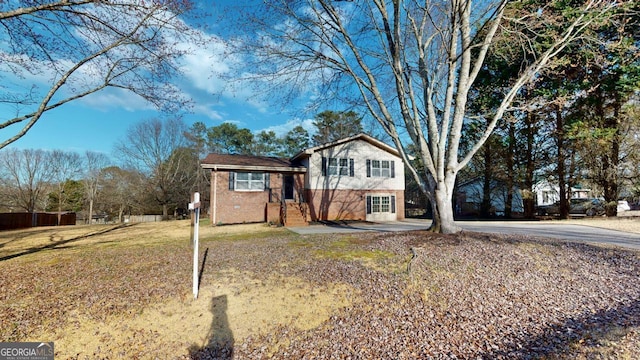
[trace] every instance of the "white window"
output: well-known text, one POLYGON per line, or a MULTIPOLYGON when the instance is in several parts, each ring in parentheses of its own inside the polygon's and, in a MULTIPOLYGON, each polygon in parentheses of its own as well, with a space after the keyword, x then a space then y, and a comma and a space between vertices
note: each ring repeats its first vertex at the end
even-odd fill
POLYGON ((394 161, 384 160, 367 160, 367 177, 382 177, 391 178, 395 177, 394 166, 395 165, 394 161))
POLYGON ((381 212, 387 213, 390 212, 390 197, 388 196, 382 196, 384 197, 380 197, 381 204, 380 211, 381 212))
POLYGON ((372 213, 377 213, 381 212, 380 207, 381 197, 377 196, 373 196, 371 199, 372 205, 372 213))
POLYGON ((322 157, 323 165, 323 175, 333 175, 354 176, 353 170, 354 166, 354 160, 346 158, 326 158, 322 157))
POLYGON ((391 195, 371 195, 367 197, 367 214, 378 213, 395 213, 395 196, 391 195))
POLYGON ((261 191, 265 189, 265 173, 257 173, 237 172, 235 178, 235 190, 242 191, 261 191))

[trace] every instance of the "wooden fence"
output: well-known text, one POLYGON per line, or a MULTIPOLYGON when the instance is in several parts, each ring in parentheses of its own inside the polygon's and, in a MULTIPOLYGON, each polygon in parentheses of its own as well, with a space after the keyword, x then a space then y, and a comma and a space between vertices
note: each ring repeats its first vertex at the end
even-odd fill
POLYGON ((5 230, 25 228, 40 226, 72 225, 76 225, 76 213, 70 212, 63 213, 61 216, 60 224, 58 224, 58 213, 52 213, 39 212, 35 213, 0 213, 0 230, 5 230))

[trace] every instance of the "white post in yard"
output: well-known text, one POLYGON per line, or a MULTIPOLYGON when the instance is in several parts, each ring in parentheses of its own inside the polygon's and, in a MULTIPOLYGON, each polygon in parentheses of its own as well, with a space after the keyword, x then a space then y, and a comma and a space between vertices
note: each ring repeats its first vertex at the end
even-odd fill
POLYGON ((193 202, 189 204, 189 210, 193 210, 194 220, 193 243, 194 247, 193 266, 193 291, 194 299, 197 299, 198 295, 198 269, 199 255, 198 253, 199 243, 198 239, 199 235, 199 224, 200 202, 200 196, 198 192, 195 192, 193 198, 193 202))

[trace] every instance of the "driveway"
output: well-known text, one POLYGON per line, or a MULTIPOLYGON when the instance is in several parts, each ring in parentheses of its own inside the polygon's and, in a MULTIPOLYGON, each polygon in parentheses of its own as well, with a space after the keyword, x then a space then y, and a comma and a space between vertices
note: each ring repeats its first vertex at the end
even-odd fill
MULTIPOLYGON (((636 249, 640 249, 640 234, 636 234, 581 225, 553 223, 541 221, 458 221, 457 223, 463 230, 477 232, 526 235, 531 236, 553 238, 575 242, 582 242, 604 244, 636 249)), ((356 223, 346 224, 312 225, 305 227, 291 227, 290 230, 300 234, 344 233, 365 232, 395 232, 400 231, 423 230, 428 228, 431 222, 430 220, 414 219, 408 219, 401 221, 378 223, 356 223)))

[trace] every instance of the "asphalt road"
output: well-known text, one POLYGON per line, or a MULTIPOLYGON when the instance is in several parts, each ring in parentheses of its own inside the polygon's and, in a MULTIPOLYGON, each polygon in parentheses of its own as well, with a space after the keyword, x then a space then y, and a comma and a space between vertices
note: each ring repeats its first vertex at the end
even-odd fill
POLYGON ((636 249, 640 249, 640 234, 630 233, 582 225, 551 223, 542 221, 538 222, 477 222, 466 221, 457 223, 465 230, 470 231, 490 233, 513 234, 552 238, 575 242, 598 243, 636 249))
MULTIPOLYGON (((598 243, 636 249, 640 249, 640 234, 629 233, 581 225, 563 224, 540 221, 536 222, 519 221, 515 222, 483 221, 460 221, 456 223, 464 230, 488 233, 513 234, 552 238, 575 242, 598 243)), ((427 229, 431 220, 408 219, 404 221, 379 223, 355 223, 344 225, 313 225, 306 227, 296 227, 288 229, 300 234, 333 233, 345 233, 373 231, 382 232, 405 231, 427 229)))

